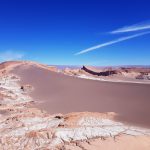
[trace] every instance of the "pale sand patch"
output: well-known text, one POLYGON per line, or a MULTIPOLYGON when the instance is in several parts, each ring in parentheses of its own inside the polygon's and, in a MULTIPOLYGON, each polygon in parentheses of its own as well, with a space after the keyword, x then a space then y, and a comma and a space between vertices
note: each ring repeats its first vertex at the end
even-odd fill
POLYGON ((138 137, 123 135, 121 136, 119 136, 114 142, 114 139, 113 138, 109 138, 107 139, 102 141, 101 139, 96 139, 90 142, 90 144, 86 143, 80 144, 87 150, 149 150, 150 148, 150 138, 146 136, 136 136, 138 137))

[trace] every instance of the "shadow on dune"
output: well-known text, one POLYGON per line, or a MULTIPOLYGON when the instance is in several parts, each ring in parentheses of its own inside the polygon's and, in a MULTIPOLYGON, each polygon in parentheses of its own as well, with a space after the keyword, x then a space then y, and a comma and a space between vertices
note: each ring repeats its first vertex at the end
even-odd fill
POLYGON ((102 112, 115 112, 120 115, 116 118, 118 119, 132 124, 136 124, 150 127, 150 108, 149 110, 150 102, 150 85, 125 83, 118 83, 104 82, 82 79, 76 78, 53 72, 47 70, 32 66, 26 68, 22 67, 17 67, 13 72, 21 77, 23 84, 31 84, 35 89, 31 95, 34 99, 41 102, 38 106, 39 107, 51 113, 64 113, 81 111, 102 112))

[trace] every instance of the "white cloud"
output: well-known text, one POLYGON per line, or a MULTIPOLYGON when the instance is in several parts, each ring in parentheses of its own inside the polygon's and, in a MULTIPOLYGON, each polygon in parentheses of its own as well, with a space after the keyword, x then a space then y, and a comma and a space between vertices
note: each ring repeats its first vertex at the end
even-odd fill
POLYGON ((6 50, 8 51, 1 52, 0 55, 0 61, 5 61, 16 60, 21 59, 25 56, 24 55, 23 53, 10 50, 6 50))
POLYGON ((139 31, 143 30, 150 29, 150 21, 146 22, 144 22, 136 24, 130 26, 126 26, 118 29, 110 32, 111 34, 124 33, 128 32, 139 31))
POLYGON ((137 37, 142 36, 148 34, 150 34, 150 31, 146 32, 144 32, 136 34, 129 36, 119 38, 115 40, 114 40, 104 43, 91 47, 83 50, 75 54, 76 55, 78 55, 89 52, 90 51, 91 51, 104 47, 117 43, 127 40, 137 37))

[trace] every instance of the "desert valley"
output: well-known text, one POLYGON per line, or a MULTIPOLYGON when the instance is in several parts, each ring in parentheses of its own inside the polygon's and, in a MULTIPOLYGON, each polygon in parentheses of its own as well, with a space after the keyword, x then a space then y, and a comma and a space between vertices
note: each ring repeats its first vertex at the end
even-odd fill
POLYGON ((0 64, 0 94, 1 98, 0 103, 0 149, 6 150, 10 149, 12 150, 21 149, 32 150, 30 149, 45 150, 51 149, 58 150, 95 150, 104 149, 108 150, 113 149, 126 150, 140 149, 149 150, 150 148, 150 113, 149 109, 150 103, 150 68, 141 68, 137 67, 127 68, 99 68, 86 66, 79 68, 66 68, 60 69, 56 66, 50 66, 28 61, 9 61, 0 64), (129 148, 125 148, 127 144, 129 148))

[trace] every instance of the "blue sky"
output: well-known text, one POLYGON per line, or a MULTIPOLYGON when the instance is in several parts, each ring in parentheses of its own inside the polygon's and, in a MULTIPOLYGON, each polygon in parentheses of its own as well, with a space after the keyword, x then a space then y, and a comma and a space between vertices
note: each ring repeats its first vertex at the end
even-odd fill
POLYGON ((98 65, 102 66, 107 65, 150 65, 150 8, 149 10, 150 0, 74 0, 1 0, 0 2, 0 61, 11 60, 29 60, 36 61, 47 64, 72 65, 98 65))

